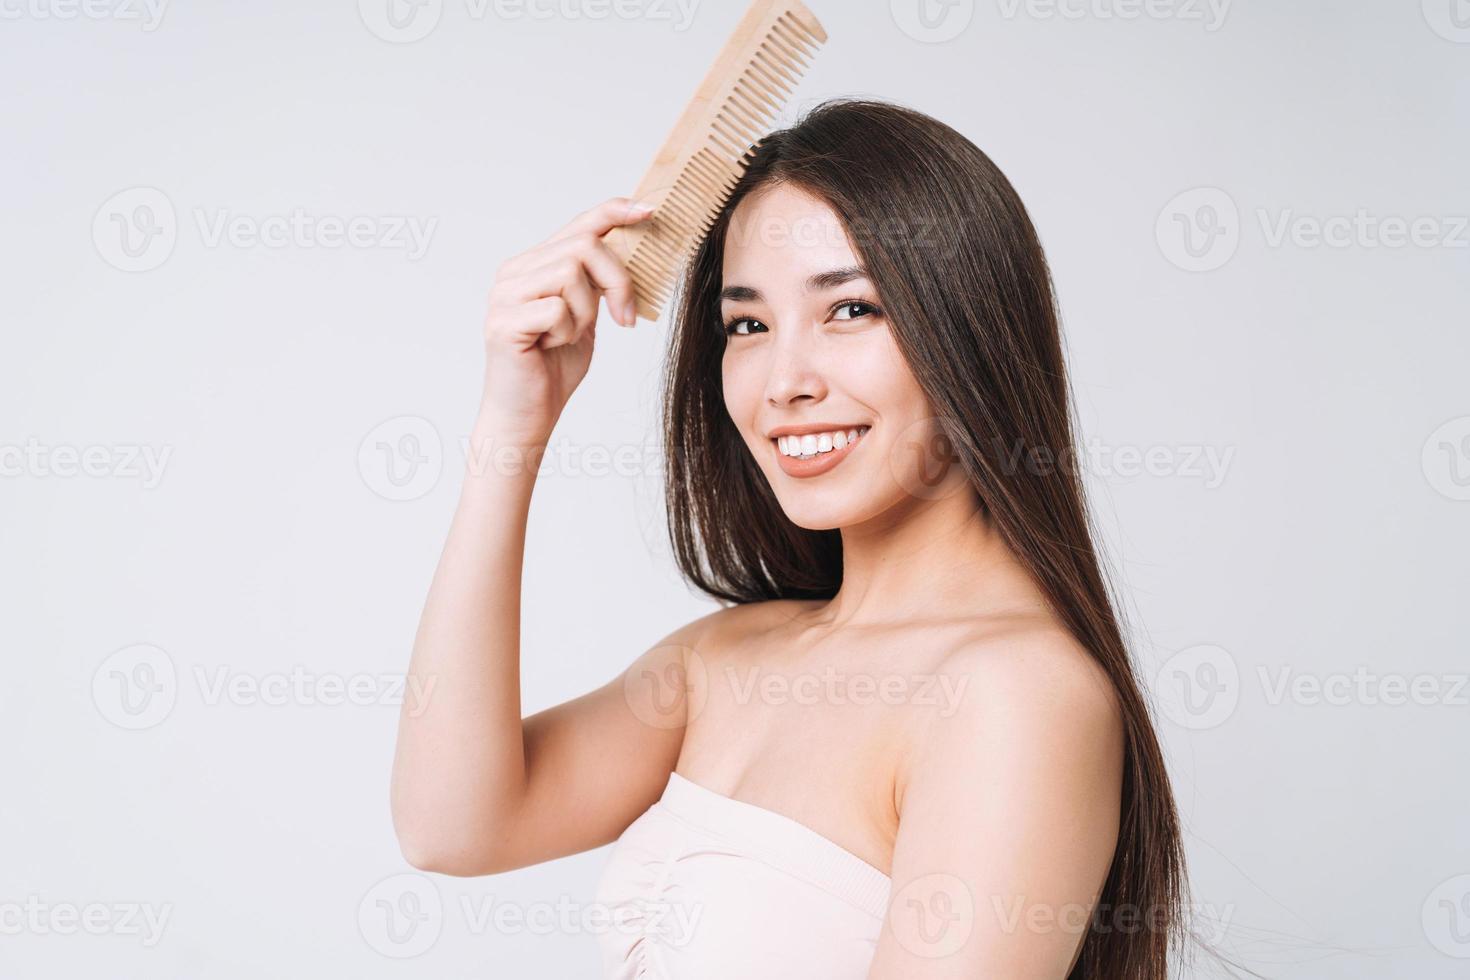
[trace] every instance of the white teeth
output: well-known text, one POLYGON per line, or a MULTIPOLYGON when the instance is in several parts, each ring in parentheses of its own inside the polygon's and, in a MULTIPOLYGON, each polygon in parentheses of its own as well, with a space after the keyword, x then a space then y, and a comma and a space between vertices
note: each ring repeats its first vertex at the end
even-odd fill
POLYGON ((868 429, 867 425, 850 429, 800 435, 781 436, 776 439, 779 453, 796 458, 808 458, 837 449, 842 449, 856 442, 868 429))

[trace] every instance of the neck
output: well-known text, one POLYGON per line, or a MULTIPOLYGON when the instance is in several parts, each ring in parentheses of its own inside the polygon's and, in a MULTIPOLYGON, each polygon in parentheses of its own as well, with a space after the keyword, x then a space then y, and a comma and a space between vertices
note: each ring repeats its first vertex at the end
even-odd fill
POLYGON ((991 522, 984 516, 974 492, 967 484, 959 491, 935 500, 914 498, 863 523, 843 528, 843 580, 838 592, 822 610, 820 619, 828 625, 873 625, 974 616, 1000 612, 1036 613, 1046 606, 1039 591, 991 522))

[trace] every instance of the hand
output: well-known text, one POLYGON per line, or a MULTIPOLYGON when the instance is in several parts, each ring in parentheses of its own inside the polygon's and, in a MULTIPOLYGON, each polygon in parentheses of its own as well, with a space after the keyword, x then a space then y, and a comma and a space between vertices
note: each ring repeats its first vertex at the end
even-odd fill
POLYGON ((532 440, 547 439, 573 391, 585 376, 593 349, 599 297, 605 296, 610 316, 629 328, 635 323, 633 282, 621 260, 602 242, 602 236, 614 227, 646 220, 652 209, 633 210, 631 198, 614 197, 581 214, 543 242, 503 263, 496 274, 485 323, 486 366, 480 418, 489 426, 532 440))

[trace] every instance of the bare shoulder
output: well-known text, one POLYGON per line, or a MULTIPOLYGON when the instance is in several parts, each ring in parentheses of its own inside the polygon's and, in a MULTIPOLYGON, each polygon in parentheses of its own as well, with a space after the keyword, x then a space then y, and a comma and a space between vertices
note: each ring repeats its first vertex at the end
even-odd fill
POLYGON ((1078 723, 1090 724, 1114 717, 1121 726, 1121 716, 1116 689, 1099 659, 1065 628, 1052 622, 1025 621, 993 625, 979 629, 943 656, 938 670, 957 680, 968 677, 975 694, 968 711, 977 716, 1006 704, 1011 712, 1033 712, 1051 716, 1079 712, 1078 723))
POLYGON ((898 779, 903 788, 924 775, 993 769, 998 766, 1046 767, 1056 774, 1118 770, 1122 763, 1124 723, 1116 687, 1097 658, 1063 627, 1052 622, 1019 621, 983 624, 945 652, 936 655, 935 674, 957 696, 950 699, 952 711, 933 713, 912 735, 898 779))
POLYGON ((734 605, 722 608, 693 621, 684 628, 688 637, 712 640, 747 636, 786 626, 803 613, 823 605, 821 600, 775 599, 734 605))
POLYGON ((664 637, 658 647, 677 647, 697 651, 703 656, 713 655, 729 648, 736 643, 788 624, 798 615, 822 604, 819 600, 777 599, 724 606, 688 622, 664 637))

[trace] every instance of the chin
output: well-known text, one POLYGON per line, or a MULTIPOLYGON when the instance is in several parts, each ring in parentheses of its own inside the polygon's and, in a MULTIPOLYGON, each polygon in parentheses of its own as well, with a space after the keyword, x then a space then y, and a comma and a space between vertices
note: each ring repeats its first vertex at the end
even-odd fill
MULTIPOLYGON (((871 481, 853 481, 869 483, 867 487, 819 487, 787 480, 787 485, 774 493, 786 517, 800 528, 813 531, 832 530, 861 524, 884 512, 893 502, 878 497, 872 490, 871 481)), ((776 480, 783 479, 783 474, 776 474, 776 480)))

